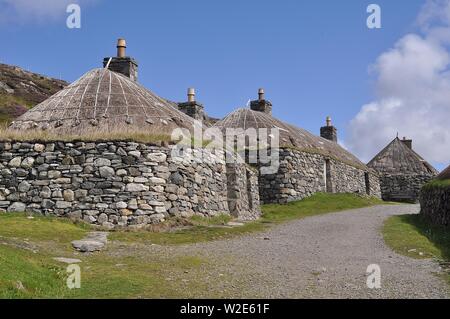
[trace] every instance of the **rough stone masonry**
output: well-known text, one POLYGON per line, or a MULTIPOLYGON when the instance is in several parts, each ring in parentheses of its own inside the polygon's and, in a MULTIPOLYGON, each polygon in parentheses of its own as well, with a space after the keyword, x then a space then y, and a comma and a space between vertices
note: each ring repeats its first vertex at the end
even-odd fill
POLYGON ((48 215, 63 216, 110 228, 127 226, 138 227, 152 223, 159 223, 172 216, 189 217, 194 215, 211 216, 222 214, 229 214, 237 218, 245 220, 258 218, 260 214, 257 174, 245 164, 227 164, 218 156, 204 149, 190 149, 192 157, 172 157, 170 147, 123 141, 110 141, 106 142, 0 142, 0 210, 14 212, 28 211, 48 215), (237 173, 241 176, 240 183, 233 183, 232 179, 237 173))

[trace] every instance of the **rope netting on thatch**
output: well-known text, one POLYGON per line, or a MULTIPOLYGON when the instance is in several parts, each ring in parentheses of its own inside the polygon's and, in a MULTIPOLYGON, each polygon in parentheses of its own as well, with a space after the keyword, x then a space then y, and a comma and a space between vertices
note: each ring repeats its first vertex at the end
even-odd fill
POLYGON ((368 166, 375 169, 379 172, 396 174, 397 173, 431 174, 435 175, 438 173, 436 169, 419 155, 402 142, 399 138, 395 138, 391 143, 378 154, 369 162, 368 166))
POLYGON ((101 130, 105 131, 114 130, 139 130, 159 134, 170 134, 174 128, 180 127, 192 130, 194 123, 193 119, 176 109, 176 104, 159 97, 135 82, 124 76, 106 69, 95 69, 86 73, 79 79, 48 99, 36 106, 20 117, 11 125, 11 129, 41 129, 69 133, 80 133, 84 131, 101 130))
POLYGON ((245 108, 241 108, 229 114, 222 120, 214 125, 224 131, 228 128, 241 128, 245 130, 252 128, 264 128, 269 129, 268 135, 271 128, 279 128, 279 138, 280 146, 285 147, 292 147, 322 154, 355 165, 364 167, 365 165, 361 162, 353 155, 344 149, 336 143, 320 137, 316 136, 305 130, 283 122, 266 113, 255 111, 245 108))

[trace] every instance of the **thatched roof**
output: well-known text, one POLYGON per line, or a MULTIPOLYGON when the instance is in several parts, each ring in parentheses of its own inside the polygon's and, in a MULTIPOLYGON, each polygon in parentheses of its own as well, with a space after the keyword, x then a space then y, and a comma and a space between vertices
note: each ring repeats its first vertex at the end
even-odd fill
POLYGON ((426 174, 437 175, 438 173, 436 169, 419 155, 411 149, 397 137, 368 163, 368 166, 376 170, 381 173, 400 174, 426 174))
POLYGON ((450 180, 450 166, 448 167, 438 175, 437 179, 440 180, 450 180))
POLYGON ((241 108, 229 114, 222 120, 214 125, 223 131, 227 128, 241 128, 245 130, 249 128, 268 128, 266 129, 278 128, 280 135, 280 147, 292 147, 298 149, 322 154, 352 165, 364 168, 367 167, 360 160, 337 144, 321 137, 316 136, 305 130, 283 122, 266 113, 245 108, 241 108))
POLYGON ((65 133, 73 133, 80 134, 97 130, 107 131, 128 130, 137 130, 150 133, 161 134, 170 134, 174 128, 182 128, 193 129, 193 119, 178 110, 176 104, 158 96, 121 74, 113 72, 107 69, 95 69, 86 73, 79 79, 21 116, 9 127, 13 129, 41 129, 65 133))

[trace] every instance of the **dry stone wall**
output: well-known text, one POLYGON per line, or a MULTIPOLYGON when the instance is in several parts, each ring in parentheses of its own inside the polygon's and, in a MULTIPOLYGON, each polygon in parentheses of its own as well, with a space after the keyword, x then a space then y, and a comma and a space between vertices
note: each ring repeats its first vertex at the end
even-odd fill
POLYGON ((421 188, 427 183, 434 178, 434 175, 428 174, 423 175, 419 174, 384 174, 380 176, 381 191, 383 200, 390 201, 418 202, 421 188))
POLYGON ((260 195, 262 203, 285 203, 306 198, 318 192, 347 193, 356 193, 365 194, 377 197, 381 197, 378 175, 372 171, 366 171, 343 163, 336 160, 327 158, 324 155, 305 152, 287 148, 279 150, 279 169, 276 174, 264 175, 260 175, 259 180, 260 195), (366 183, 366 172, 368 179, 368 183, 366 183))
POLYGON ((450 227, 450 186, 435 186, 428 185, 423 187, 420 193, 421 214, 435 224, 450 227))
MULTIPOLYGON (((107 227, 126 226, 138 226, 161 222, 172 216, 189 217, 193 215, 212 216, 219 214, 230 214, 228 193, 227 168, 221 157, 202 149, 188 149, 189 154, 179 157, 172 157, 171 148, 132 142, 36 142, 0 142, 0 210, 15 211, 28 211, 49 215, 64 216, 107 227)), ((248 176, 251 186, 247 186, 246 180, 235 186, 241 194, 232 200, 239 203, 232 213, 235 217, 247 219, 257 218, 260 214, 259 205, 248 206, 248 187, 257 188, 257 175, 244 164, 235 164, 244 176, 248 176)))

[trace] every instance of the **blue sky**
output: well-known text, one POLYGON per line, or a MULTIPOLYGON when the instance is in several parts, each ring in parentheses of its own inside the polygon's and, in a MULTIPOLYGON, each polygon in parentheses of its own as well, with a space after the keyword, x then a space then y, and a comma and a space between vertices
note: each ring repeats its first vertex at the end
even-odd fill
MULTIPOLYGON (((328 0, 238 1, 184 0, 148 1, 131 0, 116 6, 116 1, 96 0, 81 0, 82 16, 82 28, 78 30, 67 29, 65 22, 67 15, 60 7, 41 11, 30 10, 14 20, 0 13, 0 33, 3 42, 0 52, 0 62, 21 66, 32 71, 72 81, 94 67, 101 67, 102 57, 115 55, 115 42, 118 37, 126 37, 128 44, 127 53, 139 60, 139 82, 163 97, 177 101, 184 101, 187 87, 197 88, 197 99, 203 103, 211 116, 221 117, 255 98, 259 87, 265 87, 267 97, 274 105, 273 115, 317 134, 327 115, 331 115, 345 146, 351 137, 349 127, 352 120, 360 111, 362 106, 376 99, 376 75, 369 75, 369 68, 404 35, 418 31, 417 16, 426 1, 422 0, 395 1, 389 0, 354 0, 336 1, 328 0), (382 30, 369 30, 366 25, 366 8, 371 3, 378 3, 382 9, 382 30)), ((379 147, 393 139, 396 133, 391 127, 377 142, 379 147)), ((11 7, 11 0, 0 0, 0 12, 11 7)), ((23 4, 15 9, 20 12, 27 4, 27 0, 16 0, 23 4)), ((52 0, 43 0, 42 5, 52 6, 52 0)), ((365 153, 374 155, 377 149, 371 149, 365 153)), ((441 168, 446 163, 434 162, 441 168)))

